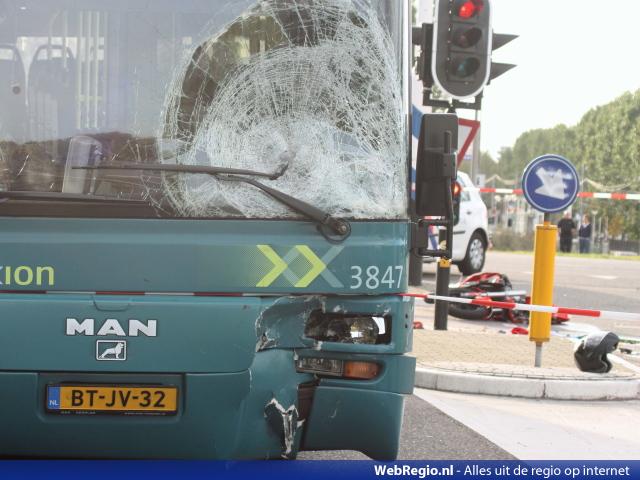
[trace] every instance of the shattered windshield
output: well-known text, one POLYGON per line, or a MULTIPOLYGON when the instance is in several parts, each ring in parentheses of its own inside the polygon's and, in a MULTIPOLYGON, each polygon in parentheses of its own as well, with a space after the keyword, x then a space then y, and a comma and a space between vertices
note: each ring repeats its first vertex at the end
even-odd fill
POLYGON ((407 167, 406 92, 403 82, 406 2, 395 0, 118 0, 102 1, 42 0, 0 1, 0 191, 57 192, 149 201, 162 214, 183 217, 297 218, 298 214, 251 186, 210 175, 123 170, 89 170, 73 168, 125 164, 175 164, 234 168, 265 172, 285 171, 284 175, 264 183, 337 216, 367 219, 393 219, 407 216, 407 167))

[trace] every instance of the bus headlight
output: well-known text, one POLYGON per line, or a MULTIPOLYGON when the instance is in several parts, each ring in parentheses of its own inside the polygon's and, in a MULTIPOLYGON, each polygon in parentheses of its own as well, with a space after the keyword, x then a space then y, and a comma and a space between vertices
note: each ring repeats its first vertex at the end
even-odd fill
POLYGON ((385 344, 390 342, 389 318, 381 316, 365 315, 348 315, 336 313, 329 313, 313 312, 310 317, 305 327, 305 336, 318 341, 359 344, 385 344))

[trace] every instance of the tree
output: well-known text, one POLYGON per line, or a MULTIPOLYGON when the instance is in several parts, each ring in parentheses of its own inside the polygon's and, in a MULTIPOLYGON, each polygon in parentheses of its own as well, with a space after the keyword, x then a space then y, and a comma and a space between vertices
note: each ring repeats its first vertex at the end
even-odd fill
MULTIPOLYGON (((489 152, 484 151, 481 153, 480 164, 480 171, 488 177, 497 174, 502 176, 500 169, 501 165, 497 161, 493 159, 489 152)), ((471 162, 464 162, 461 166, 460 170, 470 175, 471 171, 471 162)))
MULTIPOLYGON (((640 89, 634 93, 628 92, 608 104, 592 109, 585 114, 577 125, 571 127, 560 125, 547 129, 536 129, 525 132, 517 139, 513 147, 504 147, 499 154, 498 163, 500 175, 506 178, 519 178, 527 164, 536 157, 549 153, 555 153, 564 156, 572 161, 580 173, 584 172, 584 176, 614 191, 640 191, 640 89)), ((640 203, 633 201, 621 201, 590 200, 585 202, 586 211, 595 210, 621 226, 620 231, 630 238, 640 239, 640 203)), ((587 191, 593 187, 585 184, 587 191)))

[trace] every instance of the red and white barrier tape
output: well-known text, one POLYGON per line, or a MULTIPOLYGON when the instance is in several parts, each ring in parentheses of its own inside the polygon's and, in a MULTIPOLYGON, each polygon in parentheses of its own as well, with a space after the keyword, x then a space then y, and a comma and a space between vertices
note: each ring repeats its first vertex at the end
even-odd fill
MULTIPOLYGON (((631 200, 640 201, 640 193, 621 193, 617 192, 611 193, 589 192, 579 192, 577 197, 582 198, 607 199, 618 200, 631 200)), ((491 188, 477 188, 476 190, 482 193, 492 193, 504 195, 523 195, 523 189, 491 188)))
POLYGON ((487 307, 535 312, 563 314, 591 317, 605 317, 612 320, 633 321, 640 321, 640 314, 608 311, 602 310, 595 310, 535 305, 496 301, 484 298, 478 298, 474 299, 435 295, 429 294, 402 294, 400 296, 445 301, 455 303, 469 304, 487 307))
POLYGON ((460 295, 464 298, 476 298, 483 297, 494 298, 507 297, 526 296, 527 292, 523 290, 511 290, 503 292, 487 292, 483 293, 471 292, 465 292, 460 295))

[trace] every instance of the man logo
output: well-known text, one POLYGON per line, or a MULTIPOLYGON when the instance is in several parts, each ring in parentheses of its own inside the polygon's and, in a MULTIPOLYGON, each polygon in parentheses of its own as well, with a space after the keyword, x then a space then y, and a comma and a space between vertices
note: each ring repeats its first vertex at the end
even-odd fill
POLYGON ((126 341, 116 341, 96 340, 96 360, 103 361, 125 361, 127 358, 126 341))
POLYGON ((96 332, 96 323, 94 319, 90 318, 79 320, 75 318, 67 318, 65 331, 67 336, 83 335, 86 336, 102 336, 137 337, 143 335, 149 337, 157 337, 157 320, 148 320, 144 322, 134 319, 129 319, 126 325, 127 329, 116 319, 106 319, 96 332))

